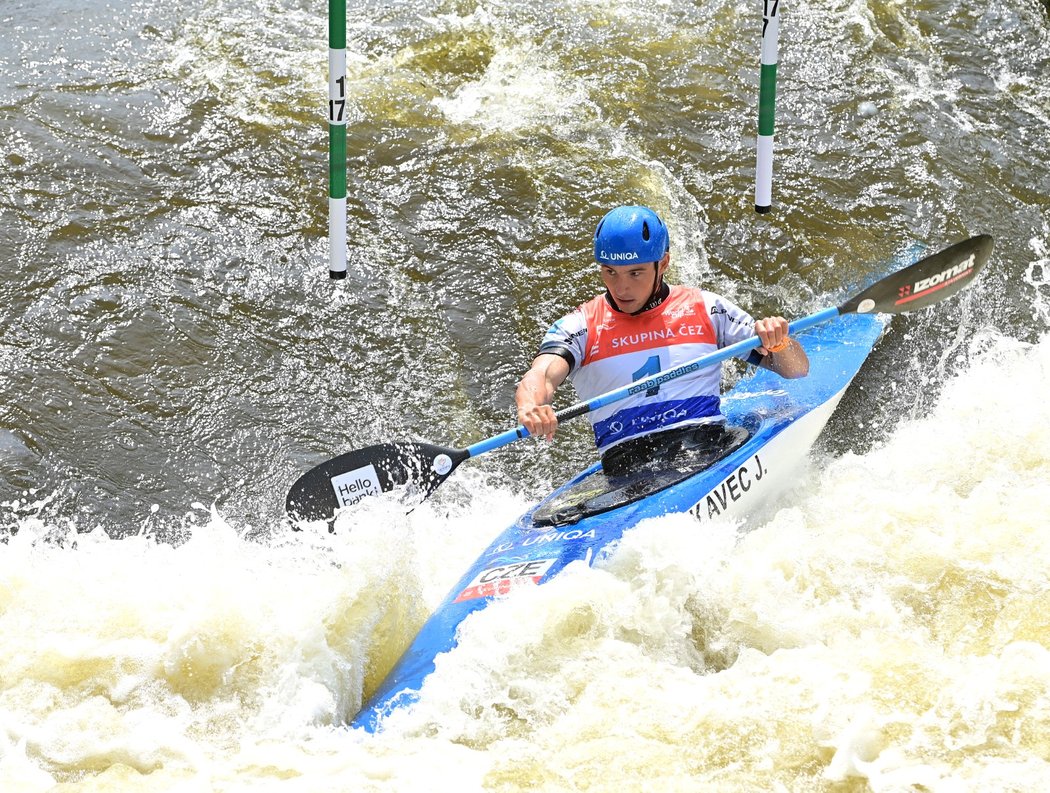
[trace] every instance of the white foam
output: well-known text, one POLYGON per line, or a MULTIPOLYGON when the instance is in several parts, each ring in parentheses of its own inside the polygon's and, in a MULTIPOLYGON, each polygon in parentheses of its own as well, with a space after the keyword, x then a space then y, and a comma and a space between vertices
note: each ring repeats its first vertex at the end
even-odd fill
POLYGON ((1 782, 5 789, 40 790, 85 773, 100 785, 157 790, 278 785, 303 791, 333 785, 413 791, 439 772, 458 786, 476 790, 500 779, 527 779, 539 789, 564 789, 583 777, 605 787, 796 789, 864 779, 872 789, 1036 787, 1050 770, 1038 748, 1050 739, 1050 622, 1046 504, 1050 502, 1050 408, 1043 396, 1050 381, 1050 336, 1031 346, 988 332, 973 337, 970 368, 946 384, 931 415, 901 424, 882 447, 863 455, 849 454, 815 472, 810 489, 740 538, 732 524, 699 525, 682 515, 646 521, 592 568, 579 563, 545 586, 518 590, 463 623, 458 648, 441 657, 415 708, 396 715, 376 737, 341 728, 470 562, 527 505, 465 465, 435 498, 410 515, 382 499, 343 520, 334 536, 322 527, 286 535, 270 545, 249 541, 215 511, 176 548, 140 535, 118 541, 24 518, 0 555, 1 782))
POLYGON ((578 84, 574 84, 553 65, 548 62, 550 54, 532 43, 523 42, 498 47, 479 78, 462 84, 448 98, 437 98, 432 101, 452 123, 470 124, 496 132, 514 132, 533 127, 549 127, 574 120, 588 104, 587 92, 578 84))

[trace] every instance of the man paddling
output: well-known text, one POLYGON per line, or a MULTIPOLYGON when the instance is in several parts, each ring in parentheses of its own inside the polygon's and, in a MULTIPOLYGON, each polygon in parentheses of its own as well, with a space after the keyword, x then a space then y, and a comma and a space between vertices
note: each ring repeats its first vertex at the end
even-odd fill
MULTIPOLYGON (((653 210, 640 206, 621 206, 607 213, 594 233, 594 254, 606 291, 555 322, 543 338, 537 356, 517 387, 516 399, 519 422, 533 435, 552 438, 559 423, 550 404, 557 388, 569 377, 583 401, 676 366, 704 354, 757 335, 763 344, 746 357, 749 364, 766 367, 784 378, 805 377, 810 363, 801 345, 789 337, 788 322, 778 315, 757 320, 727 299, 707 290, 663 283, 670 259, 668 228, 653 210)), ((721 366, 716 365, 588 413, 606 473, 614 476, 628 473, 638 465, 652 460, 671 462, 683 448, 718 445, 725 422, 720 410, 721 366)))

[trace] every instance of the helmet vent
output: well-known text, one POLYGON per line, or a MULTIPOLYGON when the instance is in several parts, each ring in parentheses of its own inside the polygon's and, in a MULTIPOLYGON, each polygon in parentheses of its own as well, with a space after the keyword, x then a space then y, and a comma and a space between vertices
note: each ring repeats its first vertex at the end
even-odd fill
POLYGON ((650 238, 650 232, 648 222, 643 222, 642 230, 642 234, 643 240, 647 242, 650 238))

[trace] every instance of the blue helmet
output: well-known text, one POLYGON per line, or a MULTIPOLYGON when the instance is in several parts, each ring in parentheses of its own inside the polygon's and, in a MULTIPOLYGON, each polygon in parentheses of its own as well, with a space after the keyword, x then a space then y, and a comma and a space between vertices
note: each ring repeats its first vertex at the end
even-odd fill
POLYGON ((666 227, 655 211, 643 206, 620 206, 608 212, 598 225, 594 235, 594 256, 597 263, 616 266, 622 266, 659 261, 669 249, 669 235, 666 227))

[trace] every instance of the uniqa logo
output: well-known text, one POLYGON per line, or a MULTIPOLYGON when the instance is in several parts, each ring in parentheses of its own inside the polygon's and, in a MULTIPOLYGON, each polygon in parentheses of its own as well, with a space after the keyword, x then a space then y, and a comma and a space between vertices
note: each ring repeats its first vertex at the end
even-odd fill
POLYGON ((639 255, 637 252, 609 253, 603 250, 601 253, 601 259, 609 261, 630 261, 639 259, 639 255))

